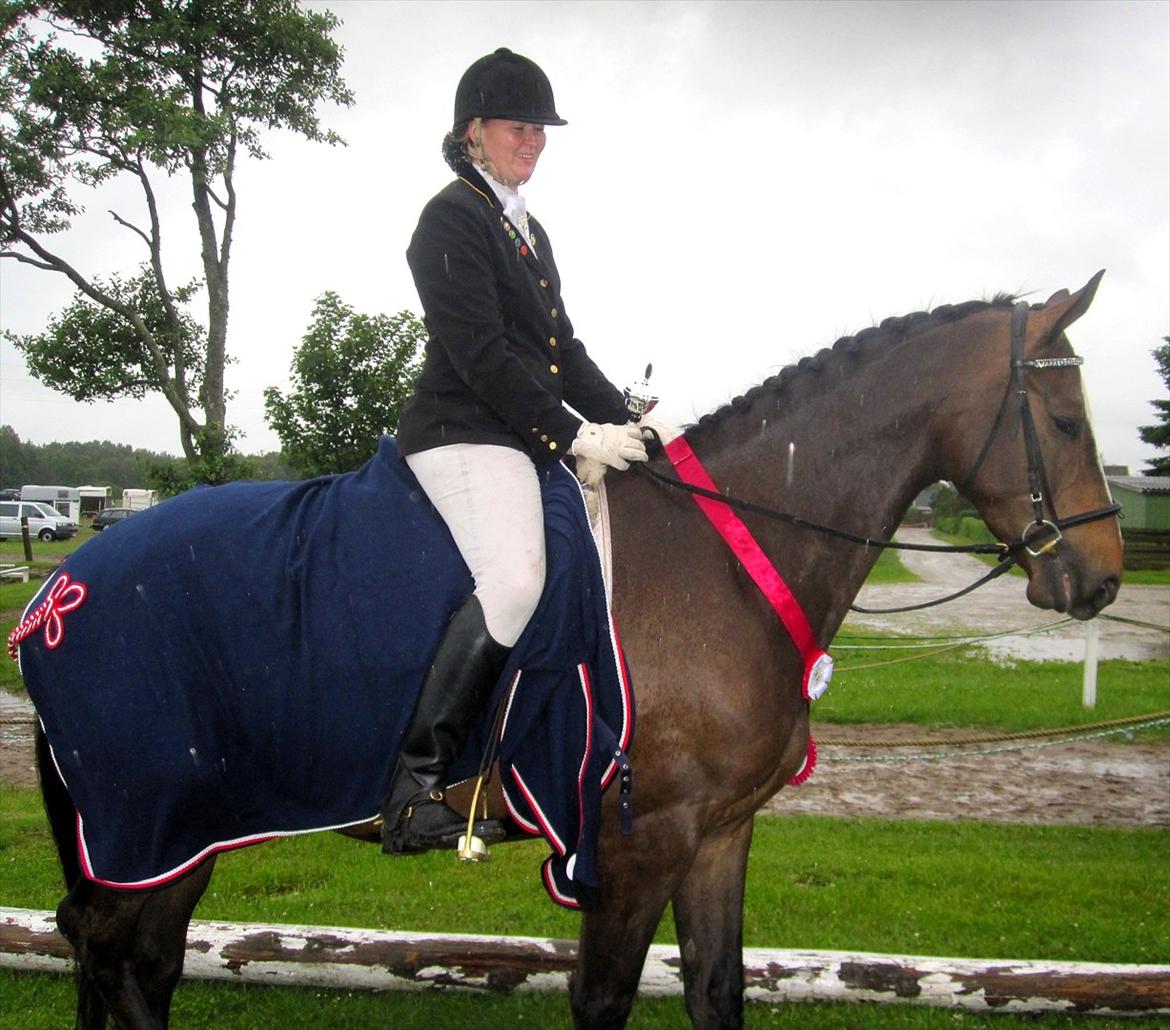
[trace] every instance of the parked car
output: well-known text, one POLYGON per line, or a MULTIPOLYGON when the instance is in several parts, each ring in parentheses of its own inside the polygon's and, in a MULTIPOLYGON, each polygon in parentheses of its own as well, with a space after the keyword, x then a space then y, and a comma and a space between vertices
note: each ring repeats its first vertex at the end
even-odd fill
POLYGON ((134 514, 136 509, 124 507, 109 507, 101 510, 95 514, 91 524, 93 530, 98 531, 115 524, 134 514))
POLYGON ((0 506, 0 538, 19 538, 21 534, 21 517, 28 517, 29 534, 45 541, 69 539, 80 529, 79 525, 58 512, 50 506, 41 502, 19 501, 1 501, 0 506))

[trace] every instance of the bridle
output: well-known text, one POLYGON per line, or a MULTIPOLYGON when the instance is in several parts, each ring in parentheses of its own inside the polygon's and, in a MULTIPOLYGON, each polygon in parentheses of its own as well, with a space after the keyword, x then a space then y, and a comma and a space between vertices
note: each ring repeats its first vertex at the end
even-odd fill
POLYGON ((1061 518, 1056 511, 1025 384, 1025 370, 1083 366, 1083 357, 1025 358, 1023 354, 1029 307, 1027 301, 1018 301, 1012 310, 1010 377, 994 423, 967 476, 958 487, 960 492, 972 482, 988 455, 1015 394, 1023 435, 1033 519, 1016 540, 991 544, 956 545, 903 543, 868 537, 818 523, 762 505, 681 481, 642 464, 637 467, 662 484, 728 505, 733 508, 860 545, 884 549, 953 553, 998 554, 1000 563, 981 579, 957 592, 923 604, 887 609, 869 609, 854 605, 851 610, 868 614, 917 610, 937 605, 964 595, 1004 573, 1018 563, 1021 550, 1036 558, 1053 550, 1063 538, 1063 530, 1117 515, 1122 507, 1115 502, 1097 509, 1061 518), (1045 505, 1051 511, 1051 518, 1045 518, 1045 505))
POLYGON ((958 486, 959 493, 964 493, 982 466, 1009 408, 1014 389, 1019 406, 1019 424, 1022 430, 1033 519, 1024 529, 1019 539, 1006 547, 1009 554, 1024 548, 1032 557, 1038 557, 1055 548, 1062 538, 1062 529, 1109 517, 1118 513, 1122 507, 1116 503, 1063 519, 1058 516, 1049 484, 1025 382, 1025 370, 1083 366, 1084 359, 1079 356, 1044 358, 1025 358, 1023 354, 1029 307, 1027 301, 1018 301, 1013 305, 1011 331, 1011 372, 995 421, 971 469, 958 486), (1031 545, 1044 537, 1050 537, 1037 547, 1031 545), (1052 519, 1045 518, 1045 504, 1051 512, 1052 519))

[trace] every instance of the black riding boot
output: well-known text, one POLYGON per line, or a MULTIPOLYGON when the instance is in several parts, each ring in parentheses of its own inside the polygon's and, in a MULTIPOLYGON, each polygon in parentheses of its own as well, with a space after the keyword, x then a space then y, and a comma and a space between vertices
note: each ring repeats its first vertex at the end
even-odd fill
MULTIPOLYGON (((448 768, 461 754, 467 735, 487 704, 510 651, 492 639, 487 630, 479 600, 472 594, 452 617, 434 657, 408 729, 404 735, 390 789, 382 805, 382 845, 384 853, 407 854, 439 848, 457 848, 459 837, 467 832, 467 819, 444 804, 443 795, 448 768)), ((505 830, 498 820, 477 820, 473 833, 489 844, 504 840, 505 830)))

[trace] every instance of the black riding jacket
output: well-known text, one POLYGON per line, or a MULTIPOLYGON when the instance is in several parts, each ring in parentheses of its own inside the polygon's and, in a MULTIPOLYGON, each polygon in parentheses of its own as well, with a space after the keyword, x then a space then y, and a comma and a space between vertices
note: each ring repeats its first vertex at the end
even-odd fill
POLYGON ((622 395, 597 368, 574 333, 561 301, 559 276, 548 239, 536 219, 529 216, 529 229, 538 257, 508 219, 492 190, 474 169, 468 168, 425 206, 406 254, 423 307, 428 338, 423 368, 412 396, 403 409, 396 434, 400 453, 408 454, 452 443, 498 444, 527 450, 536 462, 556 461, 566 454, 582 421, 564 406, 565 402, 590 421, 623 423, 629 419, 622 395))

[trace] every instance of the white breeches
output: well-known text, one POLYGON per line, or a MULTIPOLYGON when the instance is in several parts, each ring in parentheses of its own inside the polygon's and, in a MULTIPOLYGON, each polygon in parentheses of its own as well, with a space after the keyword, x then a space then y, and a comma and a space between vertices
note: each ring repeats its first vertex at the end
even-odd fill
POLYGON ((475 582, 475 593, 483 609, 488 632, 500 645, 513 647, 537 607, 545 580, 545 539, 542 501, 534 464, 524 452, 506 446, 462 443, 439 447, 409 455, 405 460, 431 502, 445 522, 475 582))

